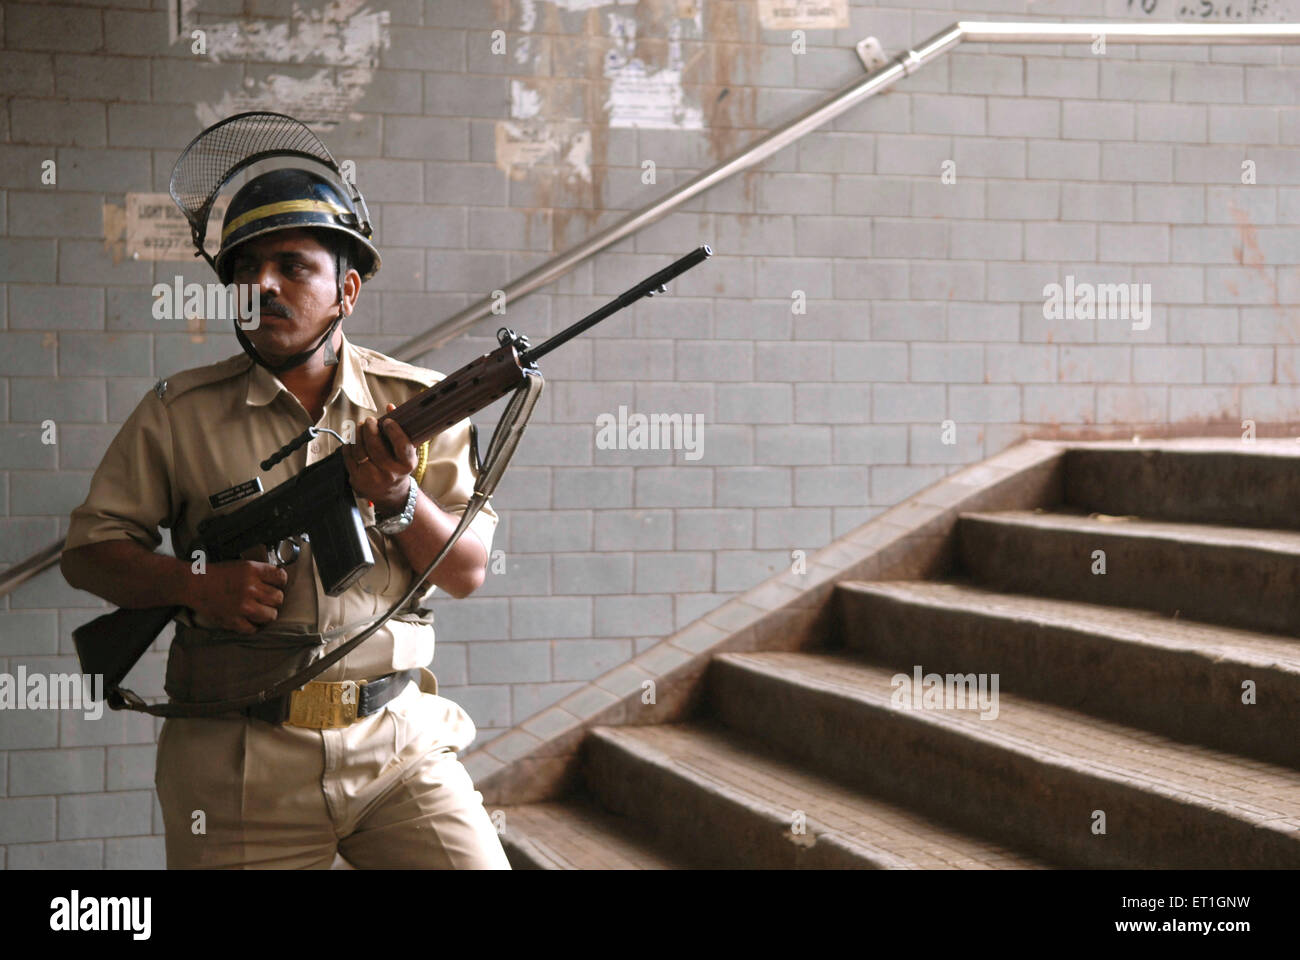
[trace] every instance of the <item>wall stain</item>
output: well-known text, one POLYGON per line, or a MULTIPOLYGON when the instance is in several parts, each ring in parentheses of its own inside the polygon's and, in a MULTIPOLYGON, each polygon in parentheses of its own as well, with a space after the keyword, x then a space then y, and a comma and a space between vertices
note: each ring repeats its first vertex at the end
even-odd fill
MULTIPOLYGON (((542 106, 533 122, 550 129, 562 125, 590 130, 589 178, 577 175, 562 155, 511 173, 524 181, 512 202, 525 214, 526 231, 543 225, 550 230, 552 250, 573 243, 573 227, 580 221, 582 235, 591 234, 610 211, 607 185, 611 174, 620 177, 619 198, 629 196, 640 184, 640 156, 628 157, 627 144, 637 137, 636 127, 610 128, 609 106, 615 79, 606 75, 606 57, 616 49, 626 58, 640 60, 650 74, 680 63, 682 87, 690 99, 705 103, 728 87, 719 81, 714 50, 725 46, 723 75, 731 73, 739 50, 750 68, 759 51, 751 45, 741 46, 736 3, 699 4, 696 0, 644 0, 634 6, 600 7, 578 12, 560 9, 555 3, 537 0, 525 31, 523 4, 493 0, 496 15, 512 27, 509 42, 512 57, 522 37, 527 37, 531 73, 511 75, 538 92, 542 106), (629 21, 634 34, 622 48, 611 34, 617 17, 629 21), (617 146, 617 171, 610 168, 611 157, 617 146), (701 15, 699 32, 689 21, 701 15), (674 60, 674 43, 681 57, 674 60)), ((702 108, 709 156, 716 161, 732 151, 746 126, 754 127, 753 97, 736 97, 733 90, 721 110, 702 108), (746 108, 736 113, 734 106, 738 101, 746 108)), ((747 204, 753 204, 754 183, 745 177, 747 204)), ((690 136, 696 131, 682 130, 678 135, 690 136)))
POLYGON ((126 208, 124 204, 103 203, 102 208, 103 238, 104 251, 110 255, 114 264, 120 264, 125 256, 126 232, 126 208))
MULTIPOLYGON (((1277 281, 1267 266, 1268 258, 1260 246, 1257 227, 1252 223, 1247 212, 1243 210, 1234 202, 1230 201, 1230 210, 1239 233, 1240 243, 1233 248, 1234 257, 1238 264, 1258 274, 1269 289, 1270 305, 1283 323, 1278 325, 1278 332, 1285 336, 1290 343, 1297 343, 1297 326, 1291 313, 1281 304, 1277 281)), ((1275 354, 1277 358, 1271 382, 1293 384, 1298 382, 1294 355, 1280 351, 1275 354)), ((1231 292, 1236 293, 1235 285, 1224 282, 1231 292)))

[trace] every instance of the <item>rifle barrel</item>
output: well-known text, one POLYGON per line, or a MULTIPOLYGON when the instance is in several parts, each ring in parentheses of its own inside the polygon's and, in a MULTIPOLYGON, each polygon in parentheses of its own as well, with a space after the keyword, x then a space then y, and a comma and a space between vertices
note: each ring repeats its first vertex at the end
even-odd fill
POLYGON ((652 295, 668 282, 712 256, 712 250, 707 244, 703 244, 694 250, 648 278, 642 281, 602 307, 537 346, 524 351, 520 356, 520 365, 527 365, 534 362, 557 347, 580 334, 605 318, 647 295, 652 295))

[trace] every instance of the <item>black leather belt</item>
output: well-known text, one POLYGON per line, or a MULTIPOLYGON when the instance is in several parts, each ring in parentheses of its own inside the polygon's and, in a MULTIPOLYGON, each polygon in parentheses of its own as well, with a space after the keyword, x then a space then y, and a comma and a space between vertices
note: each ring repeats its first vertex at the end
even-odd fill
MULTIPOLYGON (((408 682, 413 681, 418 683, 421 672, 419 668, 412 668, 358 684, 356 688, 356 719, 376 713, 404 691, 408 682)), ((276 724, 282 724, 289 720, 293 695, 292 693, 265 703, 244 708, 239 711, 242 715, 276 724)), ((325 724, 326 729, 347 724, 325 724)), ((321 684, 321 686, 342 686, 339 684, 321 684)), ((315 723, 300 725, 315 727, 315 723)))

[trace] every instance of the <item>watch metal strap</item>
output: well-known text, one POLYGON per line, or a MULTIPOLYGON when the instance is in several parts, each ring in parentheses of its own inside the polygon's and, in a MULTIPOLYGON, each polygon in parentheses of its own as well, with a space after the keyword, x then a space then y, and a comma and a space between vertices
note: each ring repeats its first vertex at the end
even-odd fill
POLYGON ((408 494, 406 502, 401 513, 376 522, 375 527, 387 535, 399 533, 406 529, 413 522, 418 495, 418 485, 413 476, 408 478, 408 494))

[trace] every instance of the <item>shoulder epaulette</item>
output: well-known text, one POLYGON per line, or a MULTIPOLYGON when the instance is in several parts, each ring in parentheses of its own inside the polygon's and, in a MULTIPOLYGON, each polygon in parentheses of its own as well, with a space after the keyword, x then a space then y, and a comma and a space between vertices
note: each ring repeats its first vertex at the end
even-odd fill
POLYGON ((210 365, 189 369, 159 380, 152 389, 165 404, 170 404, 179 396, 195 388, 219 382, 231 378, 248 370, 252 363, 252 359, 245 354, 239 354, 210 365))
POLYGON ((419 367, 397 360, 371 349, 354 345, 367 373, 383 376, 388 376, 420 383, 424 386, 429 386, 443 379, 444 375, 439 372, 419 367))

